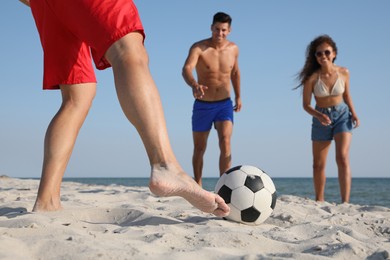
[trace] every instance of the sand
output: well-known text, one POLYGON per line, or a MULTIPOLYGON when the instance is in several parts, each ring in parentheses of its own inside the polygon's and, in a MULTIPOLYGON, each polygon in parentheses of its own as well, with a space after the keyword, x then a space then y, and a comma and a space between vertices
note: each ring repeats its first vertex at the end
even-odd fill
POLYGON ((348 204, 319 203, 309 199, 288 195, 279 196, 274 213, 260 226, 250 226, 224 220, 201 212, 179 197, 162 198, 154 197, 146 187, 103 186, 64 182, 62 186, 62 199, 64 210, 50 213, 31 213, 35 199, 39 181, 18 179, 3 177, 0 181, 0 259, 198 259, 362 259, 389 259, 390 249, 390 209, 385 207, 348 204))

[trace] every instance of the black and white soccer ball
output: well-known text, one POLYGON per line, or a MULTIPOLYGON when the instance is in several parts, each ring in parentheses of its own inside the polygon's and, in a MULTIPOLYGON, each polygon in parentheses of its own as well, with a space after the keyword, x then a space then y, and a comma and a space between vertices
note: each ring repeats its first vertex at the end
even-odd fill
POLYGON ((275 208, 277 195, 275 186, 271 178, 263 171, 257 167, 246 165, 242 165, 231 168, 220 177, 215 188, 215 192, 223 198, 230 208, 230 214, 224 218, 226 219, 250 225, 258 225, 264 222, 271 214, 275 208))

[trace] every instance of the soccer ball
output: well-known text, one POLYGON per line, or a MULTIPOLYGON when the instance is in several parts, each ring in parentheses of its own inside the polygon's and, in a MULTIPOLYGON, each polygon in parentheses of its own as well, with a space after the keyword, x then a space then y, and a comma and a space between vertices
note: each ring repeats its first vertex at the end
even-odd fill
POLYGON ((277 195, 276 194, 276 189, 272 180, 265 172, 256 167, 247 165, 242 165, 231 168, 220 177, 215 187, 215 192, 222 197, 231 209, 230 214, 224 218, 233 221, 250 225, 258 225, 265 221, 272 213, 275 207, 277 195))

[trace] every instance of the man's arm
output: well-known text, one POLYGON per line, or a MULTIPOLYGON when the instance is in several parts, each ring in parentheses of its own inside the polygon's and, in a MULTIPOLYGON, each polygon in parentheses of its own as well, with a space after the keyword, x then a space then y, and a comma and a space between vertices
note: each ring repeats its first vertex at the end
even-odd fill
POLYGON ((188 56, 183 67, 182 71, 182 75, 186 83, 191 87, 196 87, 197 83, 193 75, 193 70, 195 67, 197 63, 199 56, 199 54, 198 54, 195 46, 194 45, 190 48, 188 56))
POLYGON ((200 85, 195 79, 193 75, 193 71, 197 63, 201 53, 201 50, 194 44, 190 49, 189 53, 182 70, 182 75, 186 83, 192 88, 193 92, 194 98, 203 98, 204 94, 204 92, 207 88, 207 86, 200 85))
POLYGON ((21 2, 26 5, 30 7, 30 0, 18 0, 21 2))
POLYGON ((240 111, 242 106, 241 97, 240 74, 240 70, 238 64, 238 47, 237 49, 237 53, 234 66, 231 72, 231 80, 233 88, 235 95, 235 105, 234 109, 237 113, 238 112, 240 111))

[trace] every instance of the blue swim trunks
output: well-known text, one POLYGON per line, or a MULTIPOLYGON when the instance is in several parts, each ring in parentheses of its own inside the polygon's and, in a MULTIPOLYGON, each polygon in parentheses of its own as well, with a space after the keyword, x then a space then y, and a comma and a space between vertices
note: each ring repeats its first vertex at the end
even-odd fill
POLYGON ((329 126, 325 126, 321 124, 321 122, 317 118, 313 117, 312 122, 312 141, 331 141, 337 133, 346 132, 352 132, 353 126, 352 121, 351 114, 347 105, 343 102, 335 106, 325 108, 321 108, 317 106, 314 108, 318 111, 325 114, 329 117, 332 122, 329 126))
POLYGON ((192 123, 192 131, 196 132, 200 132, 209 131, 214 123, 218 121, 231 121, 233 124, 233 104, 231 98, 227 98, 219 101, 205 101, 196 99, 193 106, 192 123))

